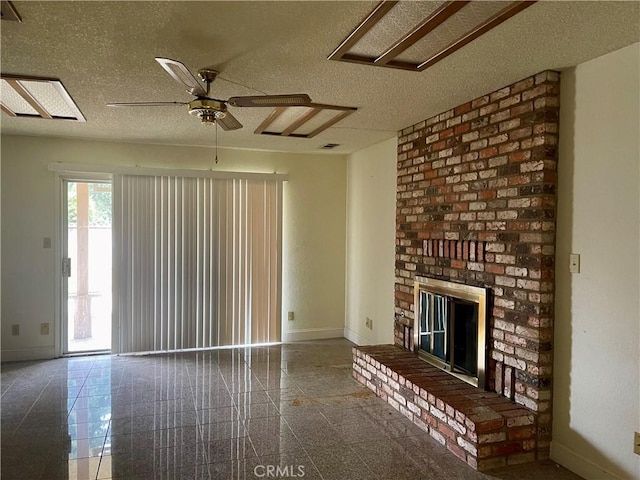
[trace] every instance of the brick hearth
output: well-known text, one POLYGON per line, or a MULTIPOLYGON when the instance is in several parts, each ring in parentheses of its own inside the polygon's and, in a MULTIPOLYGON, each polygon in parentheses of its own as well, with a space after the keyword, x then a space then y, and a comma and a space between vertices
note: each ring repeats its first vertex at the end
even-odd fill
POLYGON ((474 469, 487 470, 506 465, 529 462, 535 460, 537 414, 493 392, 482 391, 419 359, 410 352, 392 345, 354 347, 354 377, 395 408, 474 469))

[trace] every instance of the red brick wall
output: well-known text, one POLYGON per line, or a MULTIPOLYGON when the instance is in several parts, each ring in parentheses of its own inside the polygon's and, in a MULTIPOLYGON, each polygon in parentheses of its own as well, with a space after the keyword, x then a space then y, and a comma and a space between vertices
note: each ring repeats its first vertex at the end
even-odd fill
POLYGON ((539 414, 539 441, 550 437, 556 188, 559 73, 546 71, 476 99, 405 129, 399 134, 398 147, 396 238, 395 344, 403 347, 407 326, 413 326, 413 284, 415 276, 424 276, 490 288, 489 370, 490 388, 539 414))

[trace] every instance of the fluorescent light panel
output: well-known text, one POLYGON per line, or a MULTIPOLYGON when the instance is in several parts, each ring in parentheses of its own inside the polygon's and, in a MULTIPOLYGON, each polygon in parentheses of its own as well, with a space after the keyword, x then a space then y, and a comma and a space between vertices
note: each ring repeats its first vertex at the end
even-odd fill
POLYGON ((302 125, 298 128, 295 132, 300 134, 307 135, 311 134, 312 132, 321 127, 332 120, 338 115, 342 113, 341 111, 332 110, 328 109, 322 109, 318 114, 302 125))
POLYGON ((38 112, 15 90, 13 88, 6 80, 2 79, 1 81, 0 94, 0 98, 3 105, 17 115, 30 115, 39 116, 38 112))
POLYGON ((350 49, 349 53, 368 56, 375 57, 392 45, 400 38, 402 34, 410 31, 417 25, 432 14, 446 2, 438 2, 430 1, 424 2, 418 1, 416 2, 410 1, 408 2, 399 2, 378 22, 369 30, 365 36, 361 39, 350 49))
POLYGON ((401 69, 412 71, 421 71, 440 61, 523 10, 534 4, 537 0, 516 0, 504 1, 478 0, 414 1, 382 0, 330 55, 327 59, 401 69))
POLYGON ((430 59, 443 50, 487 19, 500 12, 507 4, 502 1, 475 1, 470 3, 445 22, 436 28, 418 42, 396 57, 397 60, 415 63, 420 63, 426 59, 430 59))
POLYGON ((2 110, 10 116, 32 118, 41 118, 59 120, 86 121, 79 109, 67 91, 59 80, 49 78, 27 77, 12 75, 2 75, 0 91, 0 98, 2 105, 2 110))
POLYGON ((306 114, 311 110, 309 107, 302 107, 299 106, 295 107, 287 107, 285 111, 276 119, 269 125, 268 130, 271 132, 282 132, 295 122, 301 117, 306 114))
POLYGON ((279 107, 272 111, 268 117, 262 123, 254 133, 257 134, 288 137, 289 136, 299 138, 311 138, 330 127, 358 109, 351 107, 346 107, 313 103, 303 107, 279 107))

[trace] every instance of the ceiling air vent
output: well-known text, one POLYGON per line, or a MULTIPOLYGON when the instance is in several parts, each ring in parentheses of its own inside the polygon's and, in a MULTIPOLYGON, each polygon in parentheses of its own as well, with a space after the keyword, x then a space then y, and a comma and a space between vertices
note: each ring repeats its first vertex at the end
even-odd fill
POLYGON ((339 144, 332 143, 328 143, 320 147, 322 149, 329 150, 335 148, 339 146, 339 144))
POLYGON ((7 0, 2 0, 0 3, 0 12, 1 20, 8 20, 13 21, 22 22, 22 18, 15 7, 11 1, 7 0))

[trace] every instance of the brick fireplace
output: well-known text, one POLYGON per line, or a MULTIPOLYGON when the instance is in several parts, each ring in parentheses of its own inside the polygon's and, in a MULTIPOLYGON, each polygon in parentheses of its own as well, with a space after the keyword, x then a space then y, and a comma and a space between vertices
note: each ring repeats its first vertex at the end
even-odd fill
POLYGON ((456 107, 401 131, 398 140, 396 241, 395 346, 357 348, 354 357, 354 375, 414 421, 474 468, 483 469, 548 457, 551 434, 551 402, 557 147, 559 99, 559 73, 546 71, 456 107), (413 354, 414 284, 416 277, 439 279, 489 289, 486 390, 474 388, 416 358, 413 354))

